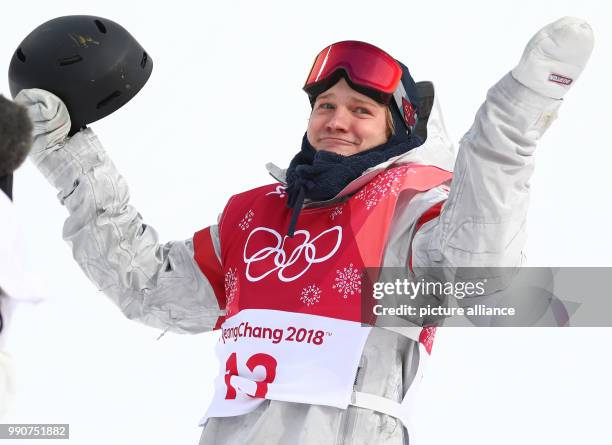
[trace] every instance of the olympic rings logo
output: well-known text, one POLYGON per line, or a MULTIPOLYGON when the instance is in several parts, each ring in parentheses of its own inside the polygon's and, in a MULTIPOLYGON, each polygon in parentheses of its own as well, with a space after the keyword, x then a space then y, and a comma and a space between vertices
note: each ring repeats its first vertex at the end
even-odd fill
POLYGON ((335 226, 324 231, 310 241, 310 233, 306 230, 296 230, 294 236, 304 236, 304 241, 289 254, 286 252, 284 247, 287 236, 282 237, 277 231, 266 227, 257 227, 250 233, 245 244, 243 255, 243 259, 246 265, 246 276, 249 281, 256 282, 261 280, 272 273, 278 271, 277 275, 279 280, 283 282, 290 282, 299 278, 310 268, 312 264, 321 263, 329 259, 338 251, 342 238, 342 226, 335 226), (265 247, 259 250, 249 257, 247 257, 247 252, 252 235, 259 232, 265 232, 273 235, 276 240, 275 246, 265 247), (325 235, 336 232, 336 243, 329 253, 321 257, 317 257, 316 241, 325 235), (265 260, 273 255, 274 265, 275 267, 259 276, 255 276, 251 275, 250 270, 251 264, 265 260), (296 263, 302 256, 307 264, 305 268, 297 274, 292 276, 285 276, 284 270, 296 263))

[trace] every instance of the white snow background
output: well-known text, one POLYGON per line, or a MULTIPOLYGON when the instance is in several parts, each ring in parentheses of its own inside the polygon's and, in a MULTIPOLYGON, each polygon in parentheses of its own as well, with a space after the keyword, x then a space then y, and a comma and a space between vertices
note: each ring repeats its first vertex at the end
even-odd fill
MULTIPOLYGON (((184 2, 70 1, 4 3, 0 47, 0 65, 6 71, 16 45, 35 27, 53 17, 72 14, 98 15, 119 22, 136 37, 153 59, 155 69, 147 85, 133 101, 110 117, 91 125, 131 187, 132 203, 165 240, 185 238, 213 223, 230 195, 271 181, 263 167, 267 160, 285 166, 298 149, 310 110, 302 85, 316 53, 330 42, 347 39, 366 40, 383 48, 408 65, 416 80, 434 80, 452 139, 457 142, 471 124, 488 88, 516 64, 527 41, 539 28, 566 14, 586 18, 595 30, 596 48, 585 72, 568 96, 558 119, 539 144, 533 180, 527 251, 529 265, 612 266, 612 218, 609 189, 612 155, 609 141, 612 63, 611 11, 606 0, 537 2, 433 1, 184 2)), ((167 334, 158 341, 159 331, 128 321, 80 272, 60 234, 67 211, 57 203, 56 193, 28 162, 15 177, 15 202, 22 214, 35 268, 49 300, 15 322, 23 341, 18 354, 19 401, 11 421, 25 423, 70 423, 70 443, 87 445, 128 444, 197 444, 199 436, 198 419, 205 412, 218 366, 213 351, 217 333, 188 336, 167 334)), ((611 444, 608 415, 612 397, 610 348, 612 330, 589 328, 551 329, 464 329, 440 330, 417 406, 416 425, 424 444, 611 444)), ((0 91, 9 96, 7 81, 2 81, 0 91)))

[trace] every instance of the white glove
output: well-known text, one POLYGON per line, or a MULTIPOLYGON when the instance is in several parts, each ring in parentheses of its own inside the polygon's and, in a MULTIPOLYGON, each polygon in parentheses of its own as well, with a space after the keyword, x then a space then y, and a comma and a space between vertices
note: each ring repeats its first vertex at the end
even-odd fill
POLYGON ((64 103, 58 97, 51 93, 40 89, 27 89, 19 92, 14 101, 25 106, 33 125, 33 144, 30 153, 30 157, 37 167, 51 151, 55 147, 60 146, 66 141, 71 125, 70 117, 67 109, 64 103))
POLYGON ((545 96, 556 99, 561 99, 575 82, 583 70, 589 58, 593 48, 593 33, 589 24, 582 19, 571 17, 564 17, 546 26, 536 33, 527 44, 519 64, 512 72, 513 77, 523 85, 545 96))

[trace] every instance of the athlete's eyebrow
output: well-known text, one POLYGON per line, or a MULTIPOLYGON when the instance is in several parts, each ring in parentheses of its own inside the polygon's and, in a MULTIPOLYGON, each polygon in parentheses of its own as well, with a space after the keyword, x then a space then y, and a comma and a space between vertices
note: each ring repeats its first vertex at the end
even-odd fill
POLYGON ((334 93, 326 93, 318 96, 317 99, 318 100, 324 99, 336 97, 334 93))

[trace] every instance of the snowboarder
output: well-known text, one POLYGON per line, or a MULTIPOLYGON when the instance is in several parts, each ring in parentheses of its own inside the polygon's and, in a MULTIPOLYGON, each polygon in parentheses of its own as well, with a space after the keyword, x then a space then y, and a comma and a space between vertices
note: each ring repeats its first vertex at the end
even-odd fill
POLYGON ((301 148, 286 171, 269 164, 268 169, 279 182, 232 196, 216 223, 185 240, 160 244, 156 233, 129 203, 128 188, 92 130, 87 128, 69 137, 70 115, 60 99, 47 91, 32 88, 19 93, 17 100, 27 106, 35 125, 32 160, 60 194, 60 199, 70 213, 63 232, 84 272, 131 319, 174 332, 193 333, 222 329, 217 351, 221 366, 212 402, 204 416, 201 444, 359 443, 396 444, 415 443, 410 423, 411 401, 433 341, 434 329, 408 325, 396 328, 360 327, 358 299, 363 266, 520 266, 535 146, 555 117, 562 98, 580 76, 592 49, 592 31, 584 20, 564 17, 540 30, 528 44, 518 65, 490 89, 473 125, 462 140, 456 161, 442 120, 432 83, 415 83, 406 66, 378 48, 364 42, 348 41, 335 43, 324 49, 316 58, 304 88, 313 107, 301 148))

